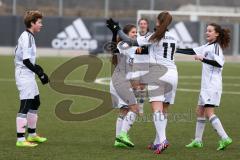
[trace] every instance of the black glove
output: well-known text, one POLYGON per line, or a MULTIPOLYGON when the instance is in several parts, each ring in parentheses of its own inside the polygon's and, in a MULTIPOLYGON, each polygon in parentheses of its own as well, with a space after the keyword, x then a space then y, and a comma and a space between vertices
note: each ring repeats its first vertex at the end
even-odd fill
POLYGON ((42 84, 44 85, 50 82, 49 78, 48 78, 47 74, 43 73, 40 77, 38 74, 39 79, 40 79, 42 84))
POLYGON ((142 48, 141 46, 142 50, 141 54, 145 54, 145 55, 149 54, 148 51, 148 46, 142 46, 142 48))
POLYGON ((35 72, 38 76, 41 81, 42 84, 44 85, 48 83, 49 82, 50 82, 49 78, 48 77, 46 73, 45 75, 43 68, 39 65, 36 64, 35 67, 35 72))
POLYGON ((135 54, 139 54, 144 55, 150 54, 148 52, 148 46, 143 46, 138 49, 136 49, 135 54))
POLYGON ((111 18, 107 20, 106 21, 106 25, 113 33, 117 33, 120 29, 121 31, 121 29, 118 22, 116 22, 111 18))

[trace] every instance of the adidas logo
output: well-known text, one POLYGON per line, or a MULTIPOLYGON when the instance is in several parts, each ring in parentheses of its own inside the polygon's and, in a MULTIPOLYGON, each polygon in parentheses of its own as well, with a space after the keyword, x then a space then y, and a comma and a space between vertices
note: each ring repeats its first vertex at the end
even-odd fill
POLYGON ((175 26, 168 31, 170 32, 174 35, 175 35, 176 38, 178 42, 178 46, 176 47, 181 48, 191 48, 198 47, 199 45, 199 44, 193 41, 193 39, 191 35, 187 29, 184 23, 182 22, 178 22, 180 23, 175 24, 175 26))
POLYGON ((72 49, 92 50, 97 49, 98 45, 97 44, 97 40, 93 39, 92 38, 88 30, 83 22, 81 18, 79 18, 75 20, 74 19, 73 23, 65 28, 64 31, 60 32, 55 39, 52 40, 52 47, 58 49, 72 49))

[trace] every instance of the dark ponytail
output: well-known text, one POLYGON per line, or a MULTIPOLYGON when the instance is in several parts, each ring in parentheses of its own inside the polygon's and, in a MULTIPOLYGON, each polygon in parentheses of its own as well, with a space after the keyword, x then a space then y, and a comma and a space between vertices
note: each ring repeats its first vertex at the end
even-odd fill
POLYGON ((163 12, 161 12, 158 16, 157 18, 159 26, 156 26, 156 30, 154 34, 150 37, 149 41, 152 42, 157 42, 161 40, 165 35, 165 31, 166 32, 168 27, 171 23, 172 21, 172 17, 169 12, 165 11, 163 12))
POLYGON ((223 28, 219 25, 215 23, 211 23, 207 25, 209 26, 213 26, 215 30, 215 32, 219 33, 219 36, 218 36, 216 41, 220 44, 220 46, 224 49, 228 47, 229 47, 230 39, 230 30, 227 28, 223 28))

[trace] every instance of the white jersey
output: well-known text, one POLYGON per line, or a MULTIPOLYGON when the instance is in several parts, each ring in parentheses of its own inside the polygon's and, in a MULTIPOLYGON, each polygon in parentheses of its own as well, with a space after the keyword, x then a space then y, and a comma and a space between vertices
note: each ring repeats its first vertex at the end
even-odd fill
POLYGON ((129 89, 131 88, 131 84, 129 80, 132 76, 128 73, 131 73, 134 60, 134 58, 135 52, 137 47, 132 47, 127 44, 128 43, 123 42, 119 42, 117 46, 118 50, 119 50, 119 54, 117 55, 118 63, 114 71, 110 84, 110 91, 112 99, 113 105, 113 107, 121 108, 122 106, 132 104, 136 104, 136 99, 134 94, 129 89))
POLYGON ((130 78, 128 74, 132 71, 132 67, 134 62, 135 56, 137 54, 135 54, 137 47, 135 46, 130 47, 127 43, 123 42, 119 42, 117 46, 118 49, 120 53, 118 56, 118 64, 116 69, 122 70, 121 71, 126 73, 127 77, 125 78, 129 79, 130 78))
MULTIPOLYGON (((149 92, 149 98, 150 102, 155 101, 159 101, 171 104, 174 104, 175 96, 177 87, 178 77, 177 69, 174 60, 174 55, 176 50, 177 42, 176 38, 170 33, 166 32, 164 37, 158 42, 153 43, 149 41, 150 38, 154 33, 148 36, 144 37, 139 37, 138 36, 137 41, 140 46, 148 45, 149 46, 150 66, 150 71, 151 73, 151 68, 153 68, 155 63, 156 64, 157 64, 165 66, 168 70, 162 77, 158 77, 160 81, 167 82, 167 84, 163 83, 162 85, 156 87, 162 88, 166 88, 169 83, 172 87, 171 91, 165 93, 165 91, 162 95, 158 95, 152 94, 149 92)), ((148 85, 148 90, 150 91, 151 90, 157 86, 153 85, 154 86, 148 85)), ((157 80, 156 84, 159 82, 157 80)))
POLYGON ((36 48, 35 41, 34 37, 32 33, 26 30, 20 36, 18 40, 18 43, 15 50, 15 60, 14 58, 15 66, 15 70, 21 69, 21 72, 29 72, 29 73, 34 75, 34 73, 27 68, 23 63, 23 60, 28 59, 29 59, 32 64, 34 65, 36 60, 36 48))
MULTIPOLYGON (((204 63, 202 63, 202 73, 201 86, 201 90, 209 90, 222 91, 222 69, 224 68, 215 67, 211 65, 204 63)), ((223 52, 221 46, 217 43, 210 43, 212 44, 207 43, 207 44, 201 46, 193 49, 194 50, 196 54, 200 54, 204 56, 206 59, 210 60, 214 60, 220 64, 222 67, 224 64, 224 59, 223 52)))
POLYGON ((29 59, 32 64, 34 65, 36 60, 36 47, 34 38, 32 33, 28 31, 24 31, 20 36, 18 40, 18 43, 15 50, 15 60, 14 58, 15 66, 15 74, 16 84, 19 91, 19 96, 20 100, 25 99, 34 99, 35 95, 39 95, 39 92, 37 84, 35 78, 35 74, 23 64, 23 60, 28 59, 29 59))
POLYGON ((137 36, 139 37, 140 36, 147 36, 153 34, 150 32, 148 32, 145 34, 144 35, 139 32, 137 32, 137 36))
POLYGON ((146 36, 142 37, 137 37, 137 41, 140 47, 141 46, 148 45, 149 47, 149 54, 150 58, 149 62, 152 63, 162 64, 168 68, 171 68, 176 69, 176 66, 174 60, 174 55, 176 50, 177 42, 176 38, 169 32, 166 32, 164 37, 158 42, 153 43, 148 41, 153 34, 146 36))
MULTIPOLYGON (((135 56, 135 60, 134 63, 149 63, 149 59, 150 61, 149 56, 150 55, 142 54, 144 55, 140 54, 136 54, 135 56)), ((145 35, 141 35, 138 31, 137 36, 138 38, 142 37, 143 38, 147 37, 153 33, 149 32, 148 31, 145 35)))

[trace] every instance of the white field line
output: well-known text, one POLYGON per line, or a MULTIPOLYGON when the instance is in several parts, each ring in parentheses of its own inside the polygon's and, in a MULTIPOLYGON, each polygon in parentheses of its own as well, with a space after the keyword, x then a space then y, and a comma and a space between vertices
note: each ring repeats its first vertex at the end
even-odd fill
MULTIPOLYGON (((177 91, 190 92, 195 92, 199 93, 199 90, 193 89, 179 88, 178 87, 177 91)), ((236 95, 240 95, 240 92, 230 91, 223 91, 223 94, 229 94, 236 95)))
MULTIPOLYGON (((104 77, 106 78, 99 78, 95 80, 95 83, 105 85, 109 85, 110 79, 112 78, 108 77, 104 77)), ((188 92, 199 92, 199 90, 195 89, 180 88, 176 89, 179 91, 188 92)), ((240 84, 234 83, 225 83, 222 85, 227 86, 239 87, 240 85, 240 84)), ((0 78, 0 82, 15 82, 15 79, 12 79, 0 78)), ((227 94, 240 95, 240 92, 230 91, 224 91, 223 94, 227 94)), ((199 76, 181 76, 180 78, 181 80, 181 77, 191 79, 195 79, 202 78, 199 76)), ((72 83, 77 83, 84 82, 81 80, 65 80, 65 82, 72 83)), ((196 85, 201 85, 198 83, 194 83, 196 82, 188 83, 184 82, 179 84, 184 85, 189 85, 187 86, 196 85)), ((237 79, 239 78, 240 80, 240 77, 229 76, 225 76, 224 79, 237 79)))
MULTIPOLYGON (((201 76, 179 76, 179 79, 201 79, 201 76)), ((240 76, 223 76, 223 79, 240 79, 240 76)))
MULTIPOLYGON (((110 77, 105 77, 107 78, 102 78, 96 79, 95 83, 101 84, 104 85, 109 85, 110 77)), ((195 89, 179 88, 177 88, 177 91, 190 92, 195 92, 199 93, 199 90, 195 89)), ((230 91, 224 91, 223 94, 227 94, 240 95, 240 92, 230 91)), ((234 86, 240 86, 240 84, 231 83, 233 84, 228 83, 223 85, 234 86)), ((186 83, 184 84, 190 85, 193 83, 186 83)), ((199 85, 201 84, 195 83, 193 84, 195 85, 199 85)))
MULTIPOLYGON (((0 82, 15 82, 15 79, 14 79, 0 78, 0 82)), ((66 80, 63 82, 76 83, 85 82, 82 80, 66 80)), ((39 80, 36 78, 37 81, 41 81, 39 80)), ((57 81, 57 82, 61 82, 59 81, 61 80, 57 81)), ((55 82, 56 82, 56 81, 55 80, 55 82)))
MULTIPOLYGON (((109 85, 109 83, 111 79, 110 77, 106 77, 104 78, 99 78, 95 80, 95 83, 106 85, 109 85)), ((184 85, 193 85, 200 86, 200 83, 192 82, 179 82, 179 84, 184 85)), ((240 85, 240 83, 223 83, 224 86, 228 86, 239 87, 240 85)), ((228 79, 228 77, 223 77, 226 79, 228 79)), ((230 79, 232 78, 231 76, 230 79)), ((199 78, 201 78, 200 76, 199 78)))
MULTIPOLYGON (((180 82, 177 84, 182 85, 196 86, 200 86, 201 84, 200 83, 192 82, 180 82)), ((223 83, 223 86, 237 87, 240 87, 240 83, 223 83)))

